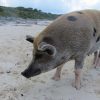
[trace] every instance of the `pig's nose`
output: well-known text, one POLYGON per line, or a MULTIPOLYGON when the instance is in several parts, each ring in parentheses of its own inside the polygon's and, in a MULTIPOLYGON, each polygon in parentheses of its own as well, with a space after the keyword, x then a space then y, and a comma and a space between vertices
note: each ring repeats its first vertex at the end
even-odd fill
POLYGON ((40 69, 36 69, 35 71, 34 69, 34 73, 33 76, 38 75, 42 72, 41 71, 40 69))
POLYGON ((26 74, 28 73, 25 72, 21 72, 21 76, 22 75, 27 78, 31 77, 30 76, 26 74))
POLYGON ((20 74, 27 78, 29 78, 33 76, 39 75, 41 72, 41 70, 39 69, 35 69, 33 70, 29 70, 31 71, 27 70, 24 71, 20 74))

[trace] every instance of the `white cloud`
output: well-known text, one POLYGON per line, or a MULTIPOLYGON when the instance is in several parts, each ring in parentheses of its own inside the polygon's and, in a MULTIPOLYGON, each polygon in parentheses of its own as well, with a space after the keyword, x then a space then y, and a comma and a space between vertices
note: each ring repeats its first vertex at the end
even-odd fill
POLYGON ((30 7, 40 9, 46 12, 59 13, 64 13, 76 10, 87 9, 97 9, 95 8, 99 9, 100 0, 0 0, 0 5, 5 6, 11 6, 15 7, 18 6, 30 7))
POLYGON ((9 0, 0 0, 0 5, 5 6, 9 6, 10 4, 9 0))
POLYGON ((89 6, 93 6, 100 2, 100 0, 82 0, 82 2, 89 6))
POLYGON ((97 4, 100 3, 100 0, 63 0, 66 4, 67 7, 68 5, 69 11, 79 10, 84 9, 94 9, 97 4))

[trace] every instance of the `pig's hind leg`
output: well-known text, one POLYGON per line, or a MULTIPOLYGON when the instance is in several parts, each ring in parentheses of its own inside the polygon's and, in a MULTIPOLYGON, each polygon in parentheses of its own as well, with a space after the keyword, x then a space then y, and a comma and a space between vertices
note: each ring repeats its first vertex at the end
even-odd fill
POLYGON ((98 51, 94 52, 94 54, 93 65, 95 66, 98 56, 98 51))
POLYGON ((95 68, 100 67, 100 50, 99 53, 98 52, 97 57, 95 63, 95 67, 94 65, 95 68))
POLYGON ((63 63, 62 65, 58 66, 56 70, 56 72, 52 78, 52 79, 56 81, 60 80, 62 67, 63 67, 63 63))

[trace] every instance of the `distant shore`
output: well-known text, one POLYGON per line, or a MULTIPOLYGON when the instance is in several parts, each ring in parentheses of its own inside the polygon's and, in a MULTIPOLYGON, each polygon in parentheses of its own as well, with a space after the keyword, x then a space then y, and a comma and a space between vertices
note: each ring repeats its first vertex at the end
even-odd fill
POLYGON ((0 17, 0 26, 10 23, 12 23, 12 24, 17 26, 18 25, 22 26, 20 25, 24 26, 25 25, 26 26, 34 24, 38 25, 42 25, 46 26, 54 20, 42 19, 28 19, 30 18, 25 19, 16 17, 0 17))
POLYGON ((61 14, 54 14, 46 12, 44 12, 41 10, 34 8, 36 9, 31 8, 19 7, 8 7, 0 6, 0 16, 3 17, 17 17, 25 19, 29 18, 32 19, 50 19, 48 20, 52 19, 50 20, 55 19, 61 14))

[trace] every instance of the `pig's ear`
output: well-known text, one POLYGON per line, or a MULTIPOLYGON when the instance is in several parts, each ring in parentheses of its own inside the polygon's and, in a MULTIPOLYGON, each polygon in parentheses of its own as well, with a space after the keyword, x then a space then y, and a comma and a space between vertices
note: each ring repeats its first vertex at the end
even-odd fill
POLYGON ((38 50, 40 50, 45 52, 49 54, 49 55, 54 57, 55 56, 57 52, 55 47, 53 45, 45 43, 46 42, 44 42, 40 43, 40 45, 38 46, 38 50))
POLYGON ((34 41, 34 37, 33 37, 29 35, 27 35, 26 38, 27 41, 31 43, 35 42, 34 41))

